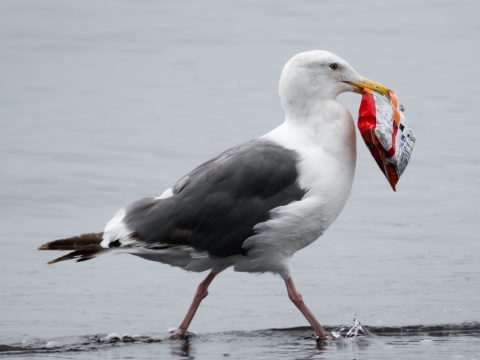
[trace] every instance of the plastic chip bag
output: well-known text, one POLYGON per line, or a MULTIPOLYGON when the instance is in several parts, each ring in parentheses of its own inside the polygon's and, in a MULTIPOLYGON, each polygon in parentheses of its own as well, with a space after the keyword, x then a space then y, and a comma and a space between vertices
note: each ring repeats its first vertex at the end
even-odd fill
POLYGON ((362 137, 381 170, 385 175, 393 190, 396 191, 396 185, 408 164, 415 142, 415 137, 412 129, 405 119, 402 106, 398 104, 398 100, 394 91, 388 89, 388 94, 384 95, 368 89, 364 89, 359 111, 358 127, 362 137))

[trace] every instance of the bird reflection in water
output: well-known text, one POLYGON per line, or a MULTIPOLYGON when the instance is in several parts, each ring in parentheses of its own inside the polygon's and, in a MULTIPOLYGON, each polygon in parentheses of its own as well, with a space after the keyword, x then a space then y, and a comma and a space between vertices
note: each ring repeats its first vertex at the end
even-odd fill
POLYGON ((190 341, 188 337, 186 338, 181 340, 171 341, 171 355, 177 357, 182 358, 180 359, 192 360, 195 358, 194 357, 190 355, 191 350, 190 347, 190 341))

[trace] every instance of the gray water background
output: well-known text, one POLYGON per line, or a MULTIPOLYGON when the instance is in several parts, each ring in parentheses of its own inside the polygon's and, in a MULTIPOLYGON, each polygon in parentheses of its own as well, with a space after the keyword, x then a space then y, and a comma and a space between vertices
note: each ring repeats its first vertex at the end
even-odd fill
MULTIPOLYGON (((359 137, 356 179, 349 202, 337 221, 320 240, 296 254, 292 262, 293 276, 307 303, 324 325, 349 323, 356 313, 364 323, 372 326, 420 324, 454 324, 480 321, 480 244, 478 240, 480 158, 478 154, 480 79, 477 60, 480 54, 480 5, 475 1, 238 1, 126 1, 0 0, 0 344, 10 344, 28 340, 103 333, 162 334, 179 323, 203 274, 190 273, 128 255, 106 256, 88 262, 44 265, 54 254, 35 250, 40 243, 83 232, 100 231, 118 208, 143 196, 156 196, 193 167, 226 148, 261 135, 282 122, 283 116, 276 92, 281 66, 295 53, 312 49, 327 49, 345 57, 361 74, 395 88, 418 137, 412 160, 394 194, 359 137)), ((268 358, 282 354, 287 358, 322 358, 310 340, 288 347, 283 337, 256 336, 251 330, 305 325, 305 321, 287 298, 282 280, 269 274, 260 276, 226 271, 215 281, 191 328, 195 332, 213 335, 192 345, 194 358, 221 358, 225 352, 231 357, 268 358), (244 331, 245 338, 229 331, 244 331)), ((414 341, 385 350, 385 346, 329 347, 327 358, 412 358, 411 348, 418 358, 480 358, 479 338, 454 338, 425 348, 414 341)), ((147 358, 163 351, 179 357, 192 355, 170 351, 180 344, 159 344, 157 349, 136 345, 117 354, 114 349, 100 356, 147 358)), ((356 116, 360 96, 348 93, 340 97, 356 116)))

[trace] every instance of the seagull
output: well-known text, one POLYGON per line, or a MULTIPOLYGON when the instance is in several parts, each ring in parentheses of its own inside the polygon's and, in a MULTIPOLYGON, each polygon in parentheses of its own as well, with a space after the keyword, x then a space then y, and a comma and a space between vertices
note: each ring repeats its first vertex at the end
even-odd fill
POLYGON ((143 198, 119 210, 106 225, 103 232, 89 233, 49 242, 40 246, 39 250, 68 250, 72 252, 48 262, 52 263, 72 259, 81 262, 106 253, 124 252, 194 272, 208 271, 208 275, 199 283, 188 311, 177 329, 171 332, 171 338, 184 338, 201 301, 208 295, 208 287, 217 275, 229 267, 241 272, 278 274, 285 283, 288 296, 313 328, 318 340, 331 338, 306 305, 292 278, 289 261, 296 252, 317 240, 335 220, 344 206, 350 193, 354 176, 356 160, 356 139, 354 122, 347 108, 337 100, 337 95, 349 91, 359 93, 367 89, 385 94, 387 87, 359 75, 345 60, 328 51, 315 50, 295 54, 282 69, 279 85, 279 95, 286 119, 276 128, 260 137, 229 149, 195 168, 159 196, 143 198))

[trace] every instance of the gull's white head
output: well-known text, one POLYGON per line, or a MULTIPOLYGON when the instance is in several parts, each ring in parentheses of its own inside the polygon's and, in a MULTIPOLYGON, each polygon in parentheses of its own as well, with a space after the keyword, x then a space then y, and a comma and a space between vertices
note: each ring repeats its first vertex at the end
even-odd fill
POLYGON ((386 88, 381 85, 368 80, 359 75, 347 62, 340 57, 330 52, 321 50, 315 50, 297 54, 290 59, 283 68, 280 80, 279 88, 279 92, 283 107, 287 114, 295 114, 298 116, 307 116, 319 102, 323 100, 334 100, 340 94, 347 91, 359 92, 361 88, 366 87, 381 92, 385 91, 386 88), (382 87, 380 90, 378 86, 382 87))

